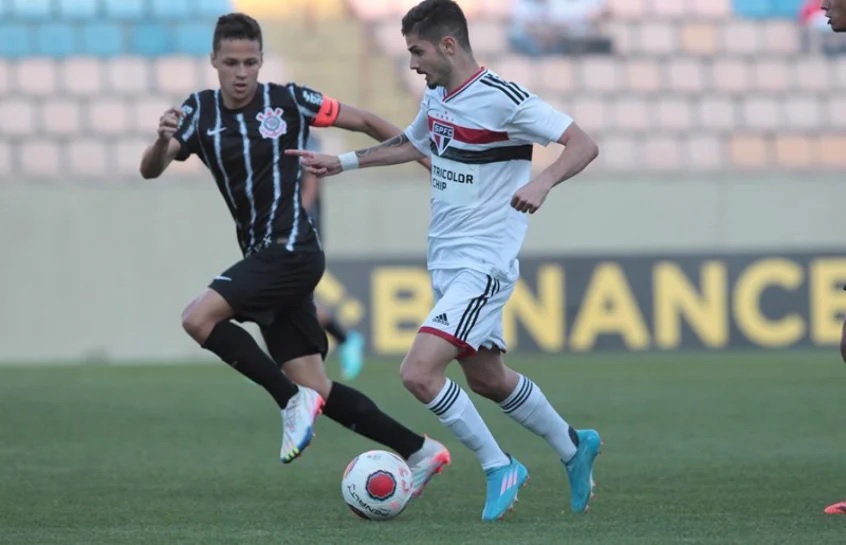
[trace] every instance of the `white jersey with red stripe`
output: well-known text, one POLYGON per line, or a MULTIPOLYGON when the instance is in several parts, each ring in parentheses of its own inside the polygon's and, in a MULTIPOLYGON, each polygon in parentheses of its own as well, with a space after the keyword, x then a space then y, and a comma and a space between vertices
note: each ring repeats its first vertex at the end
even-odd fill
POLYGON ((530 181, 533 143, 546 145, 558 140, 572 122, 569 116, 556 110, 535 95, 515 83, 506 81, 485 68, 449 95, 442 87, 427 90, 422 100, 419 113, 405 133, 413 145, 432 159, 431 192, 431 216, 428 235, 428 269, 469 269, 512 281, 519 275, 518 255, 527 231, 528 217, 510 207, 510 203, 517 190, 530 181))

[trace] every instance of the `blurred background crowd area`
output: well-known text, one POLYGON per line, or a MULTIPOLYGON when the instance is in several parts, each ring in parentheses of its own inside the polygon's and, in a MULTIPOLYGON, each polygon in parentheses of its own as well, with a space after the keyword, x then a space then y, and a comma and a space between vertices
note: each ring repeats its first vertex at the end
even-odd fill
MULTIPOLYGON (((830 31, 815 0, 461 0, 471 26, 471 38, 478 61, 521 84, 573 116, 599 140, 603 152, 591 172, 646 175, 721 172, 829 172, 846 167, 846 39, 830 31)), ((0 178, 8 182, 63 180, 68 179, 112 183, 137 179, 138 154, 155 133, 156 119, 169 105, 177 105, 193 90, 217 86, 208 58, 215 19, 222 13, 241 10, 261 20, 265 34, 266 60, 262 80, 298 81, 349 103, 371 109, 403 127, 413 118, 423 87, 422 78, 410 70, 399 21, 414 0, 0 0, 0 178)), ((366 138, 324 130, 324 148, 336 151, 366 142, 366 138)), ((201 173, 199 161, 176 165, 179 174, 190 177, 201 173)), ((556 150, 538 150, 539 163, 556 150)))

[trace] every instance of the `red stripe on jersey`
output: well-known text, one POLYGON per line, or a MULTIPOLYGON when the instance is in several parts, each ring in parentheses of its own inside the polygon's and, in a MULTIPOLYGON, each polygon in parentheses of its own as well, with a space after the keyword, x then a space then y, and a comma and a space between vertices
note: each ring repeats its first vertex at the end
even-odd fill
POLYGON ((435 122, 454 128, 454 133, 453 138, 460 142, 470 144, 485 144, 506 141, 509 139, 507 132, 500 132, 483 129, 477 129, 459 126, 452 123, 442 121, 429 116, 428 119, 428 127, 431 132, 435 122))

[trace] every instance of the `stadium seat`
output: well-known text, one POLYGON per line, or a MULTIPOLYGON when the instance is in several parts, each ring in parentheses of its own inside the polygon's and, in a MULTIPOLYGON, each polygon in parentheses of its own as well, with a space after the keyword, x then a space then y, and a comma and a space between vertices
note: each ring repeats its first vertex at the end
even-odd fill
POLYGON ((712 55, 718 50, 718 33, 715 24, 704 22, 695 22, 693 23, 684 24, 681 28, 680 38, 682 51, 691 55, 712 55))
POLYGON ((195 4, 191 8, 196 17, 202 19, 215 19, 219 16, 233 11, 232 5, 229 0, 195 0, 195 4))
POLYGON ((49 135, 66 136, 76 134, 80 131, 81 123, 81 113, 79 105, 75 100, 66 98, 54 97, 46 101, 41 107, 41 111, 42 129, 49 135))
POLYGON ((18 89, 20 93, 26 96, 47 96, 55 94, 58 89, 58 70, 54 59, 43 57, 32 57, 20 60, 16 64, 16 80, 18 89))
POLYGON ((802 0, 773 0, 775 17, 787 19, 796 19, 800 11, 802 4, 802 0))
POLYGON ((9 58, 20 58, 32 54, 34 45, 32 34, 28 25, 13 23, 0 23, 0 57, 9 58))
POLYGON ((47 20, 53 17, 52 0, 8 0, 11 4, 11 17, 29 20, 47 20))
POLYGON ((732 9, 730 0, 689 0, 692 5, 692 12, 698 17, 704 17, 716 19, 723 19, 730 16, 732 9))
MULTIPOLYGON (((107 96, 97 101, 92 102, 89 106, 87 115, 91 130, 99 134, 113 136, 122 134, 128 132, 132 125, 127 104, 121 99, 107 96)), ((150 120, 146 125, 150 127, 150 120)))
POLYGON ((12 62, 9 61, 0 57, 0 96, 8 96, 11 90, 11 76, 12 62))
POLYGON ((111 19, 126 20, 143 20, 146 16, 146 9, 144 0, 105 0, 105 12, 107 17, 111 19))
POLYGON ((640 20, 645 17, 648 7, 647 0, 609 0, 608 5, 610 11, 614 14, 614 18, 626 20, 635 19, 640 20))
POLYGON ((0 184, 14 182, 13 171, 13 153, 11 144, 4 146, 0 146, 0 184))
POLYGON ((125 49, 124 43, 125 35, 120 26, 114 23, 102 22, 92 22, 83 26, 82 31, 82 36, 81 53, 99 57, 107 57, 120 55, 125 49))
POLYGON ((189 0, 150 0, 151 9, 150 16, 155 19, 174 20, 189 20, 194 18, 189 0))
POLYGON ((93 19, 98 16, 98 4, 97 0, 58 0, 58 15, 63 19, 78 20, 93 19))
POLYGON ((62 166, 61 155, 62 153, 59 145, 53 141, 38 138, 23 142, 20 146, 18 157, 21 164, 24 175, 35 179, 51 178, 52 179, 58 178, 61 173, 62 166))
POLYGON ((63 93, 69 93, 74 96, 90 97, 99 94, 103 91, 103 76, 102 62, 97 58, 87 57, 71 57, 63 61, 59 67, 59 85, 63 93))
POLYGON ((653 0, 650 7, 651 9, 652 17, 658 17, 666 19, 681 19, 689 13, 690 8, 690 4, 687 2, 675 0, 653 0))
POLYGON ((4 99, 0 103, 0 119, 4 120, 0 126, 0 134, 10 136, 20 136, 33 133, 35 129, 35 109, 33 103, 29 99, 9 97, 4 99))
POLYGON ((169 29, 162 24, 154 23, 140 23, 133 26, 131 30, 129 52, 144 56, 159 56, 173 51, 173 38, 169 29))
POLYGON ((127 56, 110 59, 105 62, 105 84, 111 94, 120 95, 136 95, 148 93, 151 89, 150 61, 144 57, 136 56, 127 56))
POLYGON ((177 55, 163 57, 153 61, 153 72, 155 76, 155 86, 161 91, 166 93, 184 97, 198 88, 198 67, 193 57, 177 55))
POLYGON ((94 177, 105 176, 110 169, 107 168, 108 158, 105 144, 102 140, 92 139, 82 139, 84 140, 73 139, 68 145, 67 152, 70 174, 82 177, 94 177))
MULTIPOLYGON (((760 20, 763 19, 783 17, 786 10, 786 4, 777 0, 733 0, 733 10, 735 14, 743 18, 760 20)), ((791 14, 790 17, 796 17, 799 9, 797 5, 791 14)))
POLYGON ((35 54, 63 58, 77 53, 79 44, 77 33, 73 25, 66 23, 46 23, 37 25, 35 35, 35 54))
POLYGON ((211 51, 214 29, 212 24, 204 23, 182 23, 175 28, 174 52, 190 55, 207 55, 211 51))

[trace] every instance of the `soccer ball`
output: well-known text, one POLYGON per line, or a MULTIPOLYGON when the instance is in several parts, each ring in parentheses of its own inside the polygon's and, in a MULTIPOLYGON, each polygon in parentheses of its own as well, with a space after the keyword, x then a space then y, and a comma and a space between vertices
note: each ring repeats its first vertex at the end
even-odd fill
POLYGON ((402 458, 393 453, 379 450, 371 450, 358 455, 349 463, 344 472, 342 482, 342 495, 349 508, 358 516, 367 520, 382 521, 394 518, 405 509, 411 498, 413 482, 411 470, 402 458))

